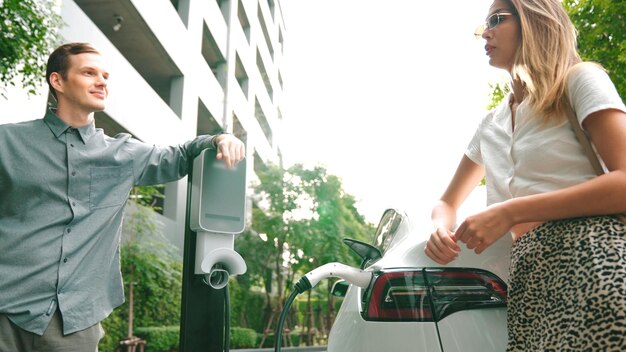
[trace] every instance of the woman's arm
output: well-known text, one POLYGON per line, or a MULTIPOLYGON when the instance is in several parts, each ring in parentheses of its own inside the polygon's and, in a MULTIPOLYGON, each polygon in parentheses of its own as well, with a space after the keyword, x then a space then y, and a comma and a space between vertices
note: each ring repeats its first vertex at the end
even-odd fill
POLYGON ((540 221, 626 212, 626 113, 612 108, 593 113, 584 120, 583 126, 589 133, 592 141, 609 171, 608 173, 579 184, 556 191, 513 199, 491 206, 484 211, 468 218, 459 227, 456 233, 457 238, 479 253, 503 235, 514 225, 527 222, 540 221))
POLYGON ((443 195, 433 208, 431 216, 435 229, 427 243, 425 249, 425 253, 432 259, 438 263, 443 264, 447 264, 458 256, 460 248, 456 243, 456 239, 451 231, 456 223, 456 213, 459 207, 471 192, 478 184, 484 175, 484 171, 483 167, 475 163, 466 156, 463 156, 452 179, 443 195))

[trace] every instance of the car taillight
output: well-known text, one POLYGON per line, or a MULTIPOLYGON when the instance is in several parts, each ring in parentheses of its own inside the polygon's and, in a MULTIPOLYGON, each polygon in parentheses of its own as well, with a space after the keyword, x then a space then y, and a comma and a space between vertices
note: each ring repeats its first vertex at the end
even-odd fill
POLYGON ((501 307, 506 306, 507 292, 506 284, 492 273, 478 269, 450 268, 424 268, 415 270, 401 270, 385 271, 380 273, 364 297, 364 307, 363 316, 365 320, 376 321, 437 321, 454 312, 462 310, 501 307))

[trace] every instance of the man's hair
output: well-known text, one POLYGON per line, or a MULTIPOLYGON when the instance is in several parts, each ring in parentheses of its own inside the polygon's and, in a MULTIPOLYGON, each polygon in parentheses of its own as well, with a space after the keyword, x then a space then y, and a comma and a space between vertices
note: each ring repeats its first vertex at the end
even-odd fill
POLYGON ((56 91, 52 86, 50 81, 50 77, 53 72, 59 73, 64 80, 67 79, 67 74, 69 66, 69 59, 71 55, 77 55, 83 53, 91 53, 100 54, 90 43, 74 42, 72 43, 66 43, 55 49, 49 57, 47 62, 46 75, 46 79, 51 93, 55 99, 57 98, 56 91))

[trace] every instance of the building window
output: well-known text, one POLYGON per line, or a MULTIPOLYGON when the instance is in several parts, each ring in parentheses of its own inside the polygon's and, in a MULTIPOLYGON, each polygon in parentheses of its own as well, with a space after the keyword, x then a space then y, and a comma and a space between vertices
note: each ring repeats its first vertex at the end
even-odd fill
POLYGON ((248 82, 249 78, 247 73, 241 60, 238 54, 236 56, 235 73, 235 77, 246 98, 248 97, 249 91, 248 82))
POLYGON ((247 142, 247 132, 244 128, 239 119, 234 113, 233 116, 233 130, 232 132, 234 136, 235 136, 245 143, 247 142))
POLYGON ((259 51, 257 47, 256 64, 268 94, 271 100, 273 100, 273 89, 270 82, 266 69, 259 51))
POLYGON ((203 24, 203 32, 201 50, 202 55, 216 78, 222 87, 223 89, 226 84, 226 76, 225 78, 226 70, 226 61, 216 41, 206 23, 205 21, 203 24))
POLYGON ((269 51, 272 58, 273 60, 274 56, 274 50, 271 42, 266 23, 263 16, 260 5, 259 4, 258 11, 258 20, 260 24, 261 28, 263 34, 269 51))
POLYGON ((230 0, 216 0, 218 5, 227 24, 228 26, 230 23, 228 16, 229 10, 230 0))
POLYGON ((260 126, 269 144, 273 147, 273 133, 266 116, 259 102, 255 97, 255 115, 256 119, 260 126))
POLYGON ((250 24, 242 2, 240 0, 238 4, 238 18, 246 38, 248 42, 249 45, 250 43, 250 24))
POLYGON ((274 0, 267 0, 268 6, 273 19, 275 19, 275 5, 274 0))
POLYGON ((205 134, 213 135, 217 134, 223 131, 223 129, 213 115, 202 101, 198 99, 197 129, 196 134, 199 135, 207 135, 205 134))

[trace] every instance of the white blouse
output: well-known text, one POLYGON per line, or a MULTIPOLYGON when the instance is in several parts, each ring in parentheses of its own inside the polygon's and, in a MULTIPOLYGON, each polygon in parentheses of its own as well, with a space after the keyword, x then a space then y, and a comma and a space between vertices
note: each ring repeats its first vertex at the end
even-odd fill
MULTIPOLYGON (((577 138, 567 118, 558 123, 544 124, 541 118, 532 112, 525 102, 520 103, 516 112, 515 131, 512 130, 512 117, 509 105, 510 97, 506 97, 498 107, 488 113, 480 124, 465 153, 474 162, 486 168, 487 205, 501 202, 513 198, 557 190, 583 182, 596 176, 592 167, 577 138)), ((571 72, 568 81, 568 93, 580 124, 593 112, 608 109, 617 109, 626 112, 626 108, 608 75, 600 68, 591 64, 585 63, 577 65, 571 72)))

